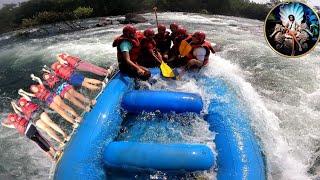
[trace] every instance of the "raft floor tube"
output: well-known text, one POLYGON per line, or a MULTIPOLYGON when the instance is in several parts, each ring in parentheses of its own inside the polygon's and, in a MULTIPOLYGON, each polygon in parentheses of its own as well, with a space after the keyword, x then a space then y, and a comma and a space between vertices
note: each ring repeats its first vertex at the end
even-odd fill
POLYGON ((184 171, 191 172, 201 170, 209 170, 213 166, 214 162, 214 158, 211 149, 204 145, 184 144, 164 144, 133 142, 125 142, 121 141, 119 142, 111 142, 105 149, 103 157, 105 164, 109 167, 116 168, 120 168, 128 170, 134 170, 138 171, 147 169, 168 172, 173 172, 184 171))
POLYGON ((199 113, 203 108, 203 104, 201 96, 199 94, 182 92, 163 91, 147 90, 131 90, 125 94, 122 100, 121 104, 122 108, 130 113, 141 113, 142 111, 149 112, 159 111, 163 113, 169 112, 173 111, 177 113, 188 112, 194 112, 199 113))

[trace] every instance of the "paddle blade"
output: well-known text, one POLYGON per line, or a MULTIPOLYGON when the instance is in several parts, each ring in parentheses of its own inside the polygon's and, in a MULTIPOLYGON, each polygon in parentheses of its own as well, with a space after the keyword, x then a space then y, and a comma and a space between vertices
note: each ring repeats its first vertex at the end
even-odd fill
POLYGON ((166 77, 174 77, 175 75, 171 68, 165 63, 164 64, 163 60, 160 66, 161 71, 163 76, 166 77))
POLYGON ((181 57, 183 57, 187 55, 192 49, 192 46, 189 44, 184 40, 182 40, 180 45, 179 48, 179 52, 181 57))

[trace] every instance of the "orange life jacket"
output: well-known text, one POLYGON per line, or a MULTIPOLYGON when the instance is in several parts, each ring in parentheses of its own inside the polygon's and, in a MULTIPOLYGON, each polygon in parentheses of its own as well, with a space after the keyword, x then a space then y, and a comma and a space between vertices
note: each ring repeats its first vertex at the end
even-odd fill
POLYGON ((210 51, 213 53, 215 53, 215 51, 213 47, 210 42, 206 41, 205 41, 201 44, 194 44, 190 43, 191 47, 192 45, 192 50, 190 52, 187 56, 187 58, 188 60, 195 59, 197 58, 193 55, 193 52, 196 48, 201 47, 205 48, 206 50, 206 54, 204 60, 203 65, 206 65, 207 64, 209 59, 210 51))

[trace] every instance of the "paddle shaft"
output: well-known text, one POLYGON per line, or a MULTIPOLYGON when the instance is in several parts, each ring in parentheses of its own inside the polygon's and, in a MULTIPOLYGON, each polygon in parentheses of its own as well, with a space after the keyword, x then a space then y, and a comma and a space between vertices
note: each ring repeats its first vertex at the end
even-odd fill
POLYGON ((157 11, 157 7, 152 8, 154 9, 156 18, 157 28, 158 26, 158 22, 157 13, 156 9, 157 11))
POLYGON ((176 75, 176 78, 178 81, 183 74, 187 68, 187 66, 186 64, 183 68, 182 66, 182 69, 179 73, 177 77, 176 75))

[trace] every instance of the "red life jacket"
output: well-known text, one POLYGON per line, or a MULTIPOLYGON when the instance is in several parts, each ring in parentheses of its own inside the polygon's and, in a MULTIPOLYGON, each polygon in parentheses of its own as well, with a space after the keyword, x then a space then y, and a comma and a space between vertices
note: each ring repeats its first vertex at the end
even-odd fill
POLYGON ((78 58, 73 56, 68 56, 65 58, 64 59, 62 55, 58 56, 65 61, 67 61, 68 65, 73 68, 76 66, 77 66, 78 62, 82 61, 78 58))
POLYGON ((29 120, 31 117, 32 113, 38 109, 39 107, 38 105, 30 101, 28 101, 23 97, 19 99, 18 102, 18 103, 21 108, 23 112, 27 117, 29 120), (22 101, 24 102, 24 106, 21 106, 20 103, 22 101))
POLYGON ((188 42, 189 41, 191 41, 192 37, 192 35, 188 34, 186 38, 182 39, 180 39, 177 37, 175 38, 173 48, 175 51, 175 52, 179 54, 179 48, 182 40, 184 40, 188 42))
POLYGON ((56 75, 62 78, 67 81, 68 81, 74 72, 74 68, 71 67, 66 65, 61 64, 61 67, 58 69, 57 67, 55 71, 56 75))
POLYGON ((141 54, 141 48, 139 40, 136 38, 128 38, 122 35, 121 35, 113 41, 113 47, 117 47, 117 54, 118 62, 123 62, 124 60, 123 53, 121 52, 120 45, 123 41, 127 41, 131 43, 132 47, 133 48, 129 51, 130 59, 131 61, 136 62, 139 57, 141 54))
POLYGON ((192 50, 190 52, 187 56, 187 58, 188 60, 195 59, 197 58, 193 55, 193 52, 196 48, 201 47, 205 48, 206 49, 206 53, 203 63, 203 65, 206 65, 207 64, 209 59, 210 51, 213 53, 215 53, 215 51, 213 47, 210 42, 206 41, 205 41, 201 44, 194 44, 190 43, 191 47, 192 45, 192 50))
POLYGON ((160 49, 165 49, 169 50, 171 45, 170 33, 169 32, 165 32, 165 34, 161 36, 158 34, 155 35, 154 39, 156 43, 156 47, 160 49))
POLYGON ((170 36, 171 41, 174 43, 175 38, 177 37, 177 33, 176 32, 172 32, 170 36))
POLYGON ((33 92, 35 96, 36 97, 43 101, 47 101, 46 100, 49 96, 51 92, 42 85, 30 85, 33 86, 37 86, 38 90, 38 92, 34 93, 36 92, 33 92))
POLYGON ((144 36, 139 39, 141 46, 141 50, 142 54, 147 53, 151 50, 155 50, 156 46, 156 41, 152 39, 152 40, 149 39, 144 36), (152 47, 151 49, 148 45, 151 45, 152 47))
POLYGON ((21 133, 23 135, 24 135, 27 127, 29 123, 29 121, 28 121, 24 118, 19 116, 16 114, 14 114, 14 117, 15 121, 11 121, 10 119, 9 123, 13 124, 17 131, 21 133))
POLYGON ((47 83, 49 87, 53 89, 57 83, 61 82, 59 78, 55 75, 51 74, 49 74, 49 79, 45 80, 47 83))

